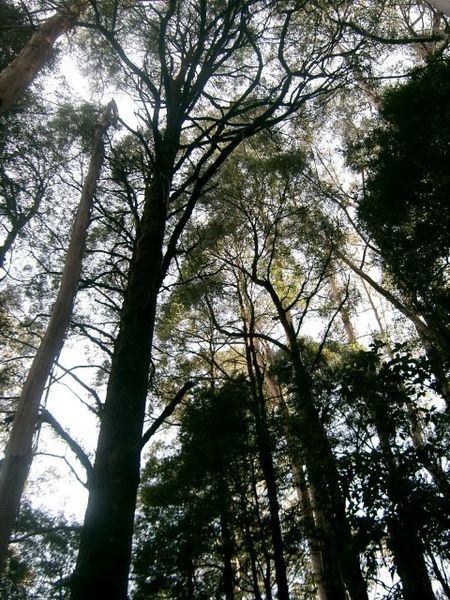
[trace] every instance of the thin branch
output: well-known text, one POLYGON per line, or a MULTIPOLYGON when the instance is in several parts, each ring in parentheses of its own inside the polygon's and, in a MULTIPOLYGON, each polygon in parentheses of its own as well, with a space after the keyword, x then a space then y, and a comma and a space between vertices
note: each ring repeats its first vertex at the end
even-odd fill
POLYGON ((89 481, 93 473, 93 467, 89 458, 82 448, 69 434, 48 410, 42 408, 40 417, 41 421, 49 424, 62 440, 63 439, 74 453, 87 472, 87 487, 89 487, 89 481))
POLYGON ((145 445, 156 432, 163 422, 172 414, 179 403, 180 403, 184 396, 195 384, 193 381, 187 381, 184 385, 177 393, 171 401, 163 410, 161 414, 155 420, 149 428, 143 435, 141 441, 141 447, 142 449, 145 445))

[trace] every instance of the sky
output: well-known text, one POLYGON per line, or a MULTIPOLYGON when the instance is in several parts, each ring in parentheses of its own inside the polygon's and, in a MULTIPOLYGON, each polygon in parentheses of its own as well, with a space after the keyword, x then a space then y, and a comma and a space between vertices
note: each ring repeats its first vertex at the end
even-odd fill
MULTIPOLYGON (((27 496, 35 506, 55 514, 62 514, 67 518, 82 521, 87 501, 87 491, 80 481, 85 481, 84 469, 66 444, 54 434, 49 426, 45 425, 39 434, 38 451, 33 463, 26 491, 27 496)), ((75 440, 80 443, 93 461, 98 430, 97 418, 83 405, 79 398, 86 400, 86 391, 67 375, 59 379, 60 371, 58 377, 58 382, 52 385, 45 402, 46 408, 75 440)), ((95 96, 86 78, 80 73, 75 56, 68 51, 63 53, 60 66, 60 73, 65 77, 70 92, 85 101, 106 104, 113 96, 112 90, 105 89, 101 98, 95 96)), ((355 318, 355 324, 361 344, 376 327, 372 311, 367 304, 355 318)), ((75 342, 65 346, 59 360, 66 370, 84 363, 83 347, 75 342)), ((129 97, 124 94, 114 94, 120 117, 133 127, 137 124, 134 107, 129 97)), ((303 334, 316 335, 324 327, 320 319, 308 316, 307 332, 302 327, 303 334)), ((94 382, 95 370, 82 369, 74 371, 89 385, 94 382)), ((56 78, 48 82, 50 96, 59 82, 56 78)), ((162 436, 170 435, 167 431, 162 436)))

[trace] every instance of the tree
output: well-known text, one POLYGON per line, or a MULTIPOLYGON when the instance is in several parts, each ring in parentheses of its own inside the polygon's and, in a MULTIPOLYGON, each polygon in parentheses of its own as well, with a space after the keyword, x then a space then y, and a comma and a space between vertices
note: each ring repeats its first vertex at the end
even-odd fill
POLYGON ((76 555, 77 541, 79 530, 78 526, 59 517, 51 517, 41 510, 37 510, 25 504, 22 509, 16 528, 10 551, 8 568, 2 575, 0 579, 0 590, 5 600, 48 598, 48 600, 65 600, 69 595, 68 582, 76 555))
POLYGON ((1 509, 0 532, 0 570, 4 568, 9 540, 18 511, 23 488, 25 483, 32 458, 32 442, 38 419, 38 413, 42 395, 53 364, 62 347, 67 327, 71 317, 80 275, 88 227, 97 183, 104 158, 104 136, 117 117, 115 103, 112 101, 105 110, 96 127, 93 135, 91 159, 74 223, 61 279, 61 283, 46 332, 37 351, 21 393, 0 474, 0 505, 1 509))
MULTIPOLYGON (((262 441, 266 440, 261 453, 261 465, 270 488, 269 496, 273 501, 272 510, 273 524, 278 516, 276 483, 274 479, 265 421, 264 381, 260 353, 257 349, 257 340, 261 338, 273 343, 284 351, 293 370, 291 392, 297 417, 292 431, 287 425, 282 433, 291 440, 298 437, 296 468, 299 487, 306 487, 301 481, 301 472, 305 463, 309 487, 307 494, 314 494, 315 518, 308 532, 311 550, 320 553, 323 570, 316 569, 316 583, 324 597, 335 598, 345 596, 344 580, 353 598, 363 597, 366 593, 356 549, 352 547, 350 531, 339 489, 339 478, 331 446, 320 420, 318 403, 314 390, 314 374, 309 372, 304 362, 298 332, 325 279, 329 260, 325 254, 319 257, 306 254, 304 263, 299 264, 288 241, 296 240, 298 253, 308 246, 306 206, 301 205, 296 193, 302 166, 302 155, 298 152, 274 155, 271 141, 262 137, 249 144, 228 163, 221 184, 215 194, 218 213, 213 215, 218 221, 228 224, 219 230, 211 224, 210 259, 205 261, 208 269, 216 273, 227 270, 234 284, 227 282, 228 291, 236 296, 243 325, 238 328, 232 318, 227 327, 216 317, 215 323, 220 333, 244 340, 262 441), (259 158, 269 147, 273 152, 269 159, 259 158), (299 234, 295 216, 302 220, 303 228, 299 234), (345 547, 348 554, 343 558, 337 547, 345 547), (279 329, 285 334, 281 341, 279 329), (264 315, 274 315, 268 320, 264 315)), ((207 302, 211 312, 213 299, 207 302)), ((206 241, 202 247, 209 248, 206 241)), ((303 501, 306 508, 308 498, 303 501)))
POLYGON ((43 22, 32 35, 18 55, 0 72, 0 113, 9 110, 13 104, 23 93, 49 59, 55 41, 64 33, 72 27, 83 12, 89 6, 89 2, 85 0, 74 0, 71 4, 63 3, 58 13, 43 22))
POLYGON ((447 281, 448 233, 448 213, 446 206, 449 189, 449 180, 446 169, 449 133, 446 127, 450 92, 446 83, 449 66, 447 61, 432 60, 426 68, 415 71, 407 83, 386 93, 381 108, 381 123, 367 140, 366 147, 369 151, 368 176, 364 194, 359 203, 358 210, 359 219, 379 247, 382 259, 393 279, 407 300, 424 319, 431 334, 428 345, 434 347, 435 360, 445 362, 441 377, 444 381, 450 338, 448 324, 450 315, 448 311, 449 294, 447 281))
MULTIPOLYGON (((269 0, 158 0, 131 2, 89 0, 70 50, 99 95, 113 87, 136 115, 121 114, 124 129, 111 140, 108 167, 97 188, 69 340, 51 376, 48 397, 50 411, 60 383, 75 382, 82 403, 100 421, 95 464, 90 463, 93 440, 78 443, 68 435, 69 415, 41 414, 86 467, 90 496, 70 593, 73 598, 126 598, 130 559, 135 565, 128 592, 139 598, 274 598, 367 599, 367 594, 432 598, 438 586, 450 597, 445 573, 448 560, 448 420, 433 389, 445 382, 447 297, 445 234, 407 237, 428 207, 427 187, 396 240, 382 221, 393 221, 389 205, 380 210, 374 228, 386 235, 383 244, 355 219, 356 204, 373 183, 379 147, 368 149, 360 179, 347 171, 340 152, 349 140, 362 138, 384 88, 433 51, 436 63, 446 64, 448 29, 446 17, 424 3, 269 0), (389 347, 375 355, 358 345, 376 338, 361 279, 378 291, 369 300, 389 347), (141 473, 141 454, 160 424, 173 414, 168 444, 151 444, 149 466, 141 473), (425 289, 425 276, 402 281, 405 263, 412 273, 414 251, 431 284, 425 289), (75 370, 65 367, 70 345, 87 349, 75 370), (412 338, 408 358, 397 358, 396 342, 412 338)), ((80 188, 73 164, 87 160, 83 143, 67 144, 74 131, 71 92, 36 100, 43 76, 1 120, 0 214, 4 233, 2 259, 0 382, 4 437, 9 427, 21 372, 42 338, 68 237, 69 189, 80 188)), ((0 27, 0 64, 5 66, 53 11, 76 4, 35 0, 0 8, 9 21, 0 27)), ((40 535, 31 561, 20 562, 12 546, 10 587, 26 594, 26 573, 42 573, 39 556, 48 557, 46 535, 40 535)), ((445 182, 445 169, 432 171, 446 153, 444 127, 432 134, 440 145, 414 189, 407 189, 405 206, 430 175, 434 194, 445 182)), ((40 588, 28 586, 28 594, 67 596, 67 566, 57 589, 46 575, 40 588)), ((64 542, 59 556, 50 555, 48 570, 65 562, 64 542)), ((40 432, 38 451, 45 451, 47 427, 40 432)), ((42 74, 55 73, 59 63, 52 61, 42 74)), ((73 34, 59 46, 66 53, 73 34)), ((417 122, 430 116, 416 109, 417 122)), ((94 122, 87 118, 86 140, 94 122)))
MULTIPOLYGON (((429 484, 417 473, 417 456, 411 449, 411 440, 408 429, 412 426, 408 417, 413 403, 419 404, 421 392, 419 386, 425 379, 420 362, 412 358, 400 347, 390 361, 382 362, 379 354, 382 344, 377 344, 369 351, 361 351, 344 355, 341 367, 342 393, 349 407, 363 401, 364 406, 359 405, 356 418, 362 418, 365 413, 365 427, 374 430, 378 438, 378 444, 372 453, 379 456, 379 463, 371 477, 377 490, 365 497, 376 506, 366 511, 376 520, 374 512, 381 509, 384 513, 382 519, 387 531, 387 543, 393 555, 394 562, 403 587, 402 597, 406 599, 435 598, 426 564, 425 556, 427 523, 435 521, 439 511, 429 500, 426 490, 429 484), (385 498, 381 503, 376 496, 385 498)), ((438 503, 446 504, 446 499, 438 499, 438 503)), ((447 525, 442 523, 440 527, 445 531, 447 525)), ((440 530, 435 539, 442 534, 440 530)))
POLYGON ((148 598, 165 592, 174 598, 206 598, 222 595, 229 599, 235 598, 246 569, 246 542, 242 540, 240 528, 241 508, 236 498, 242 493, 242 488, 249 489, 249 466, 255 452, 249 406, 249 383, 241 376, 237 378, 209 384, 206 388, 194 390, 190 401, 179 410, 180 446, 174 454, 158 460, 153 456, 146 466, 141 495, 141 515, 138 521, 138 549, 134 569, 138 577, 135 598, 148 598), (240 576, 235 567, 236 557, 240 565, 240 576))
MULTIPOLYGON (((121 315, 120 330, 115 344, 88 505, 72 592, 73 600, 102 592, 113 598, 125 598, 126 592, 134 514, 139 475, 142 424, 144 418, 158 293, 183 231, 205 189, 226 159, 243 140, 284 120, 312 96, 321 96, 334 85, 333 78, 342 65, 331 66, 333 77, 324 77, 322 66, 328 55, 316 41, 308 36, 301 43, 290 27, 296 4, 279 13, 276 3, 231 1, 219 6, 204 2, 194 3, 181 1, 139 7, 126 13, 139 36, 146 59, 141 65, 134 63, 117 36, 98 15, 96 27, 119 56, 127 73, 139 80, 138 92, 148 112, 145 119, 148 130, 140 138, 146 149, 148 165, 144 207, 139 222, 121 315), (237 93, 224 98, 222 91, 227 81, 237 93), (268 33, 276 35, 276 47, 264 44, 268 33), (267 63, 271 71, 269 79, 265 79, 267 63), (148 135, 152 136, 151 145, 145 141, 148 135), (300 46, 291 43, 290 34, 300 46)), ((321 19, 313 12, 308 15, 308 28, 321 19)))

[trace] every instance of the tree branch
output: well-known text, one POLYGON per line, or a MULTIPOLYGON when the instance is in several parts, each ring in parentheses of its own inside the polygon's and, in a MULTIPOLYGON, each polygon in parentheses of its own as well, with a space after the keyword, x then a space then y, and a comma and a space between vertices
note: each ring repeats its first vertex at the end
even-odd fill
POLYGON ((163 422, 172 414, 179 403, 180 403, 184 396, 195 384, 193 381, 187 381, 184 385, 177 393, 171 401, 163 410, 161 414, 155 420, 151 426, 147 430, 143 435, 141 441, 141 447, 142 449, 145 445, 156 432, 163 422))
POLYGON ((62 439, 67 443, 70 448, 74 453, 87 472, 87 479, 88 483, 87 487, 89 488, 89 481, 93 472, 93 467, 88 456, 82 448, 68 433, 49 411, 43 408, 42 407, 40 416, 41 422, 45 422, 49 424, 58 435, 62 439))

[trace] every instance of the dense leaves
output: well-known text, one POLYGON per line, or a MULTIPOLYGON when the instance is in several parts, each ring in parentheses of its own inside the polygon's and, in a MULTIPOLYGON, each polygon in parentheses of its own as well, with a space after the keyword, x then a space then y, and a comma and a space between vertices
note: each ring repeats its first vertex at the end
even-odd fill
POLYGON ((450 62, 436 58, 431 60, 426 67, 415 71, 406 83, 386 93, 380 109, 381 124, 367 140, 366 146, 372 153, 367 164, 368 174, 364 195, 358 206, 359 218, 379 247, 383 260, 396 283, 417 307, 418 311, 440 331, 440 335, 448 342, 449 303, 448 270, 449 241, 448 237, 449 223, 448 200, 450 193, 450 179, 448 167, 450 155, 450 130, 449 125, 450 87, 449 82, 450 62))

